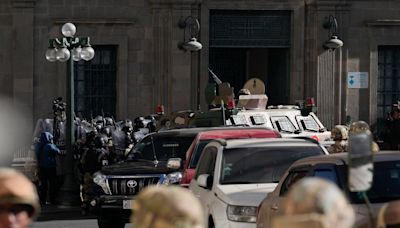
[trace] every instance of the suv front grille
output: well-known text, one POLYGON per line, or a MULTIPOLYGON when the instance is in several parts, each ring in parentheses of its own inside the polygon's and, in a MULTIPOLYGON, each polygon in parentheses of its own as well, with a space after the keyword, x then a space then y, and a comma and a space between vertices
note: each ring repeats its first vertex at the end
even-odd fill
POLYGON ((144 188, 150 185, 154 185, 158 184, 160 179, 160 175, 156 175, 148 176, 150 175, 142 176, 139 175, 135 176, 109 176, 107 179, 108 185, 112 195, 135 195, 144 188))

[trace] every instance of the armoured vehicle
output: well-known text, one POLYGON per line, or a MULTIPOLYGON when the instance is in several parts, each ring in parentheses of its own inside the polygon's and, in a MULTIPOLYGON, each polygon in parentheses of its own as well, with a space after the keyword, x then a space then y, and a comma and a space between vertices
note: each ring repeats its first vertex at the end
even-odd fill
POLYGON ((265 84, 259 79, 253 78, 248 81, 243 88, 247 93, 240 95, 238 99, 234 100, 233 93, 228 83, 219 85, 220 96, 214 95, 215 91, 209 90, 211 95, 206 95, 210 108, 207 112, 193 112, 187 111, 178 113, 174 116, 172 121, 175 127, 204 127, 228 125, 244 125, 256 127, 265 127, 274 129, 280 132, 283 137, 310 137, 324 144, 329 145, 331 133, 324 126, 317 116, 315 102, 312 97, 300 102, 296 105, 283 105, 267 106, 268 98, 265 92, 265 84))

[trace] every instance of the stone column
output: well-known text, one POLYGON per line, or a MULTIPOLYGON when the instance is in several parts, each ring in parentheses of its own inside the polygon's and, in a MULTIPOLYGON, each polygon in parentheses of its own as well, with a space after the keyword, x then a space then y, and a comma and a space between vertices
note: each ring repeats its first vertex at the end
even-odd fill
POLYGON ((316 98, 318 110, 318 116, 329 130, 337 124, 342 124, 346 121, 343 117, 345 112, 345 98, 346 94, 344 90, 345 82, 343 79, 344 72, 342 62, 347 61, 343 59, 343 53, 346 49, 346 42, 343 37, 343 33, 345 26, 343 19, 348 14, 349 6, 347 3, 335 2, 322 0, 316 1, 309 0, 307 7, 308 25, 307 42, 306 44, 311 51, 306 55, 309 59, 310 66, 306 67, 306 73, 310 73, 314 76, 309 78, 310 87, 316 88, 316 90, 312 89, 313 93, 305 92, 311 95, 316 94, 316 98), (322 46, 325 41, 329 38, 329 29, 323 28, 323 23, 327 21, 330 15, 336 17, 338 24, 337 32, 340 39, 344 40, 344 46, 333 51, 325 50, 322 46), (314 70, 312 65, 318 66, 314 70), (313 56, 318 56, 315 60, 313 56))
MULTIPOLYGON (((14 103, 19 104, 22 108, 28 123, 33 124, 33 89, 34 67, 34 9, 36 0, 12 0, 12 16, 13 26, 12 52, 11 56, 12 60, 12 86, 14 103)), ((32 133, 32 126, 26 127, 26 132, 32 133)))
POLYGON ((194 69, 197 65, 198 58, 194 57, 192 53, 186 53, 178 49, 178 42, 183 41, 183 30, 177 26, 180 19, 189 16, 197 17, 197 15, 192 15, 196 10, 200 4, 201 0, 148 0, 152 8, 154 44, 153 51, 154 58, 153 71, 154 84, 152 101, 154 107, 158 104, 164 104, 167 113, 174 111, 185 109, 194 108, 196 104, 196 99, 192 99, 197 95, 197 90, 193 88, 196 83, 197 75, 198 71, 194 69))

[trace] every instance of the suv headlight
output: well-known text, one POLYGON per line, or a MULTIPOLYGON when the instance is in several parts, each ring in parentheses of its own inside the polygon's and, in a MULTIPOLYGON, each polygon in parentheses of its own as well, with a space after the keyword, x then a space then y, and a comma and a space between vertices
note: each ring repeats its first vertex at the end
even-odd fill
POLYGON ((256 217, 257 207, 251 206, 240 206, 228 205, 227 210, 227 216, 229 220, 239 222, 244 222, 255 223, 256 221, 256 217))
POLYGON ((182 178, 182 173, 180 172, 174 172, 169 174, 168 174, 162 182, 162 184, 167 185, 180 183, 182 178))
POLYGON ((101 187, 106 194, 111 194, 111 191, 108 185, 106 176, 100 172, 97 172, 93 174, 93 182, 101 187))

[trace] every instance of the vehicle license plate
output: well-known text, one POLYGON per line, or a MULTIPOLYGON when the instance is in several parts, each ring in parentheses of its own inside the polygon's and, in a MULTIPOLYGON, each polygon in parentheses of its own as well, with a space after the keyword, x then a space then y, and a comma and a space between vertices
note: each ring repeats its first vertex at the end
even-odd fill
POLYGON ((123 209, 132 209, 132 200, 123 200, 123 209))

